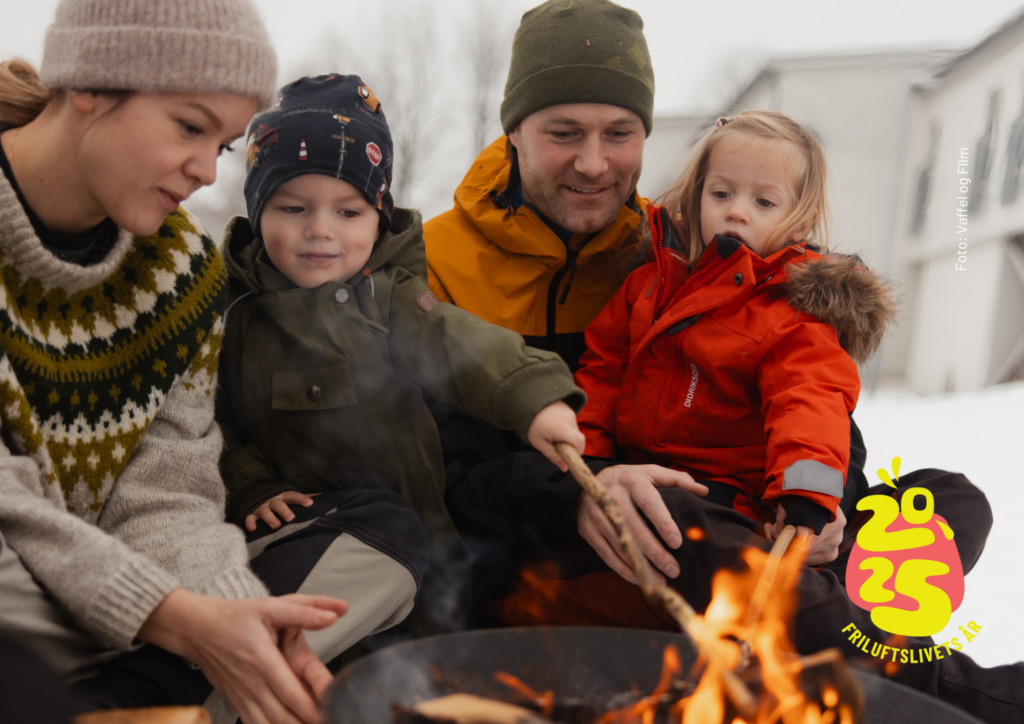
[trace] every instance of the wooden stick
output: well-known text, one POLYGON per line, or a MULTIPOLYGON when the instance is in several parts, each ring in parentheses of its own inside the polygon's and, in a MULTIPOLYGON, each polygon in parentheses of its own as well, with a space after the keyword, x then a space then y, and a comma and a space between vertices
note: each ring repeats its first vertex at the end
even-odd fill
POLYGON ((598 505, 609 519, 619 538, 620 546, 627 559, 645 598, 653 604, 662 606, 678 623, 694 644, 707 658, 720 664, 726 691, 740 715, 747 719, 756 713, 756 704, 753 695, 729 668, 725 666, 713 649, 703 645, 693 630, 695 611, 677 591, 659 582, 646 558, 641 552, 619 506, 612 500, 605 487, 588 468, 573 446, 564 442, 556 442, 555 447, 575 478, 587 493, 598 505))
POLYGON ((211 720, 209 714, 201 707, 163 707, 110 710, 80 714, 73 718, 73 724, 210 724, 211 720))
POLYGON ((787 550, 796 533, 796 528, 792 525, 786 525, 776 540, 765 563, 762 573, 749 602, 745 622, 746 627, 754 626, 759 619, 773 586, 781 559, 787 550))
POLYGON ((503 702, 467 694, 453 694, 418 703, 413 707, 413 711, 429 719, 460 724, 552 724, 549 720, 530 710, 503 702))

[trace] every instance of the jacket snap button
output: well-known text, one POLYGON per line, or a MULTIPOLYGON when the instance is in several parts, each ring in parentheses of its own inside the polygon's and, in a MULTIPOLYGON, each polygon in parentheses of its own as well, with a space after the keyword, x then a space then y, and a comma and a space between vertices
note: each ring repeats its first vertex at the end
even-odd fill
POLYGON ((315 386, 311 386, 307 392, 307 396, 309 400, 314 402, 320 399, 322 393, 320 387, 313 385, 315 386))
POLYGON ((342 304, 346 303, 349 298, 349 291, 343 288, 339 289, 335 292, 335 299, 337 303, 342 304))
POLYGON ((741 285, 743 280, 743 276, 741 273, 737 273, 734 277, 734 281, 736 285, 741 285))

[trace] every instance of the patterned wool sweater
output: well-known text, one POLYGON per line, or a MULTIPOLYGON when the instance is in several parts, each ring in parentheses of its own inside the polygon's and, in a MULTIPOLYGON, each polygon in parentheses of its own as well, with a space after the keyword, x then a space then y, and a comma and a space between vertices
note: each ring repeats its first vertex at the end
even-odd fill
POLYGON ((80 623, 103 643, 125 649, 156 605, 176 586, 226 599, 266 595, 264 587, 249 570, 242 531, 224 522, 224 491, 217 468, 222 438, 213 420, 215 379, 223 325, 227 274, 213 242, 186 211, 171 213, 155 236, 140 238, 122 230, 113 249, 101 263, 86 267, 60 261, 42 246, 7 179, 0 177, 0 535, 34 576, 80 623))

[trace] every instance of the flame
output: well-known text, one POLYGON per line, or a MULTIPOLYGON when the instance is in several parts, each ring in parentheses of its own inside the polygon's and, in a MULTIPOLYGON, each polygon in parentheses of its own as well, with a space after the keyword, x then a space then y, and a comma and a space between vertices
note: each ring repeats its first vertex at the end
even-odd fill
MULTIPOLYGON (((853 712, 832 683, 822 685, 819 702, 807 696, 799 683, 803 666, 788 636, 788 627, 795 609, 794 591, 800 575, 807 546, 807 538, 797 537, 783 557, 777 559, 753 547, 742 552, 746 568, 740 571, 722 569, 715 574, 712 584, 712 599, 703 616, 697 616, 691 633, 701 646, 717 653, 717 661, 699 659, 694 668, 705 666, 694 693, 671 705, 669 722, 683 724, 853 724, 853 712), (740 672, 756 661, 760 666, 761 694, 756 713, 749 718, 736 715, 727 700, 721 665, 740 672)), ((671 688, 673 679, 682 669, 677 650, 666 648, 661 677, 654 691, 633 705, 604 715, 598 724, 649 724, 654 721, 657 706, 671 688)))
MULTIPOLYGON (((703 615, 695 616, 688 630, 699 651, 708 652, 693 662, 685 680, 697 683, 693 693, 669 706, 674 682, 682 678, 683 668, 678 650, 671 646, 665 649, 661 676, 654 690, 633 704, 602 715, 594 724, 653 724, 655 719, 676 724, 853 724, 861 705, 857 694, 852 693, 838 651, 822 652, 806 658, 807 666, 835 665, 832 682, 822 684, 818 677, 816 697, 805 694, 800 682, 805 660, 799 658, 790 640, 788 629, 795 610, 795 589, 801 573, 808 541, 798 535, 781 558, 750 546, 741 552, 744 566, 740 571, 724 567, 715 573, 712 582, 712 599, 703 615), (753 683, 759 698, 754 711, 737 713, 727 695, 724 667, 753 683), (854 698, 844 702, 840 690, 854 698)), ((610 573, 610 579, 584 579, 590 589, 574 580, 564 580, 553 561, 536 561, 523 568, 519 590, 491 611, 510 624, 559 624, 590 623, 573 619, 580 601, 590 600, 597 589, 616 601, 626 595, 640 596, 639 589, 610 573)), ((554 693, 548 689, 542 695, 511 674, 500 672, 494 678, 527 699, 548 718, 554 707, 554 693)), ((693 525, 683 532, 687 540, 703 540, 705 531, 693 525)), ((669 629, 653 613, 643 627, 669 629)), ((885 663, 887 674, 899 664, 885 663)), ((898 461, 894 461, 894 472, 898 475, 898 461)))
POLYGON ((533 561, 522 569, 517 594, 503 601, 496 615, 503 620, 518 625, 543 625, 551 623, 553 609, 557 608, 561 596, 558 566, 553 560, 533 561))
POLYGON ((658 684, 652 694, 642 699, 632 706, 619 710, 606 713, 598 720, 598 724, 624 724, 638 720, 645 724, 650 724, 653 720, 656 706, 664 695, 669 691, 673 680, 682 670, 678 649, 670 644, 664 649, 662 671, 658 684))

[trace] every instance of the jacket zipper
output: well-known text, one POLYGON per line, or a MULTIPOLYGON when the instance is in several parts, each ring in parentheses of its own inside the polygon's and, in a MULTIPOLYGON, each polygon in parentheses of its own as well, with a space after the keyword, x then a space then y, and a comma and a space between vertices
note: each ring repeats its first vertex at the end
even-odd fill
POLYGON ((547 337, 549 345, 553 345, 556 334, 556 313, 557 305, 564 305, 575 274, 578 268, 577 263, 578 256, 586 245, 599 234, 594 233, 582 240, 577 247, 573 248, 569 246, 568 242, 563 240, 567 253, 567 260, 565 265, 556 272, 549 287, 547 303, 547 337), (559 285, 566 272, 571 274, 560 298, 558 294, 559 285))
POLYGON ((659 274, 659 281, 658 288, 655 298, 655 304, 654 309, 656 313, 659 308, 661 299, 667 279, 667 269, 663 257, 663 231, 661 223, 661 215, 660 210, 650 216, 650 224, 652 228, 652 244, 656 244, 655 257, 659 274))
POLYGON ((661 312, 655 314, 654 321, 656 322, 669 311, 672 307, 680 298, 689 285, 696 279, 707 274, 712 269, 719 265, 723 260, 720 256, 695 274, 691 274, 684 283, 673 296, 661 312))

